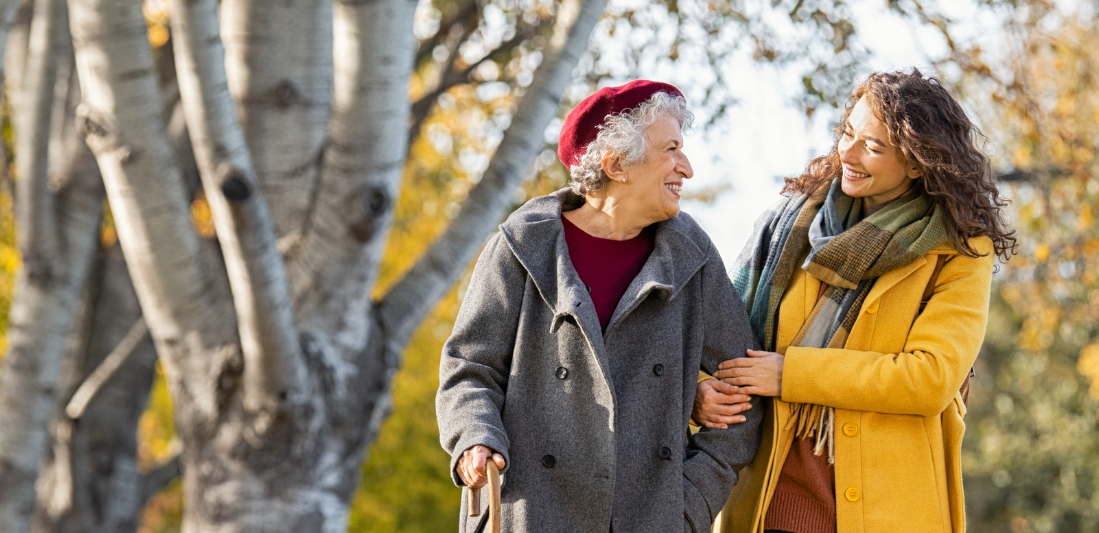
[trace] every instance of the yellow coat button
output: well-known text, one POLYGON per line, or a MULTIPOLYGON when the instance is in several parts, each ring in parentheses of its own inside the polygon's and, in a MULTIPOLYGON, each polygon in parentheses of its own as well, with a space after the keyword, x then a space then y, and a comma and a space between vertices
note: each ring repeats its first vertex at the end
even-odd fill
POLYGON ((871 314, 875 313, 878 309, 878 302, 876 301, 867 306, 866 311, 866 312, 871 314))
POLYGON ((851 437, 855 436, 857 434, 858 430, 857 426, 853 423, 845 423, 842 429, 844 435, 851 437))
POLYGON ((853 502, 857 501, 860 497, 860 493, 857 488, 851 487, 845 491, 845 496, 849 501, 853 502))

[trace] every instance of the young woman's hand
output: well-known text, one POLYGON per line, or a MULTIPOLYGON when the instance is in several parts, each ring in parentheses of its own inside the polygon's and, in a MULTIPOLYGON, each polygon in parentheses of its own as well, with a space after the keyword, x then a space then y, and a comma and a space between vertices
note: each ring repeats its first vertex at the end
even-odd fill
POLYGON ((718 429, 726 429, 728 425, 746 422, 746 417, 739 414, 751 408, 750 396, 741 392, 740 388, 726 383, 719 379, 708 379, 698 383, 692 411, 692 418, 703 427, 718 429))
POLYGON ((719 364, 719 370, 713 375, 728 384, 740 387, 741 392, 748 394, 774 397, 781 396, 782 386, 782 376, 784 356, 780 353, 751 350, 747 350, 748 357, 737 358, 724 361, 719 364))
POLYGON ((493 452, 490 448, 480 445, 476 445, 464 451, 456 467, 456 471, 465 485, 473 489, 480 488, 487 484, 488 480, 486 464, 490 456, 498 468, 502 470, 505 466, 505 461, 501 454, 493 452))

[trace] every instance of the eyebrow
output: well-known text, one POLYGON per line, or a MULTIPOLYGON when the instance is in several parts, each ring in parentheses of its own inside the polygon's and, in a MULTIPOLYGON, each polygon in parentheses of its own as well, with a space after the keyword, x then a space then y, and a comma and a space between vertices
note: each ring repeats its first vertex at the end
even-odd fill
MULTIPOLYGON (((879 139, 875 137, 867 135, 862 136, 867 140, 873 142, 878 145, 884 148, 888 148, 890 146, 879 139)), ((850 130, 854 131, 849 122, 844 124, 844 131, 850 130)))
POLYGON ((888 147, 888 145, 880 140, 874 137, 870 136, 864 136, 864 138, 879 145, 883 147, 888 147))

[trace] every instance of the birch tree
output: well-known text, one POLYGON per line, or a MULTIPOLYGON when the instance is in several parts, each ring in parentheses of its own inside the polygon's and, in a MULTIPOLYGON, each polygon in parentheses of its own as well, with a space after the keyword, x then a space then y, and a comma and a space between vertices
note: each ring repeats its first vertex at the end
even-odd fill
POLYGON ((184 531, 343 531, 364 455, 388 412, 391 382, 413 330, 461 274, 487 236, 517 202, 515 192, 526 177, 553 164, 545 133, 566 102, 587 93, 603 79, 635 77, 658 63, 689 56, 715 74, 690 81, 692 100, 714 121, 733 100, 732 81, 713 66, 746 49, 758 60, 801 65, 805 70, 801 103, 809 110, 835 99, 865 51, 858 46, 844 1, 774 3, 771 11, 738 3, 664 2, 606 10, 606 0, 434 2, 426 32, 415 33, 415 0, 301 0, 273 3, 254 0, 169 0, 171 46, 151 51, 143 2, 135 0, 0 0, 0 46, 7 44, 3 71, 14 125, 18 245, 22 260, 8 326, 9 346, 0 370, 0 531, 133 531, 142 502, 173 477, 183 473, 184 531), (399 281, 378 294, 376 285, 411 140, 423 137, 432 113, 461 86, 504 91, 510 104, 499 108, 468 182, 445 228, 399 281), (179 455, 143 471, 134 461, 134 432, 157 357, 164 370, 173 400, 179 455), (214 239, 195 229, 192 207, 209 206, 214 239), (774 9, 801 32, 779 38, 769 25, 774 9), (591 34, 627 36, 625 49, 590 41, 591 34))

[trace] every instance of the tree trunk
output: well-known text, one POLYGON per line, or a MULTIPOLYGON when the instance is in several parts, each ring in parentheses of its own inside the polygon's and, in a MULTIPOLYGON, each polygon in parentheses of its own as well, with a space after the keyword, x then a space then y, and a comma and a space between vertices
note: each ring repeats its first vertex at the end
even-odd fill
POLYGON ((133 533, 137 528, 141 509, 147 497, 143 490, 144 478, 137 465, 137 426, 144 409, 155 373, 156 353, 147 335, 142 334, 126 355, 124 362, 99 388, 82 414, 75 421, 66 411, 68 400, 77 387, 83 384, 131 331, 133 324, 141 321, 141 312, 119 246, 111 246, 100 251, 87 301, 86 318, 77 335, 80 339, 66 364, 66 374, 52 424, 54 438, 49 455, 41 470, 38 488, 38 503, 32 531, 44 533, 133 533))
POLYGON ((71 57, 64 2, 53 0, 37 0, 28 43, 29 51, 15 120, 17 143, 24 155, 18 158, 20 171, 17 211, 19 248, 25 264, 17 276, 8 329, 9 349, 0 369, 0 447, 0 525, 0 531, 28 531, 35 503, 34 484, 47 441, 47 429, 66 346, 96 247, 102 204, 102 188, 94 174, 76 173, 47 168, 52 122, 63 122, 69 103, 71 76, 64 75, 58 84, 59 64, 71 57), (52 181, 51 171, 58 172, 52 181))
MULTIPOLYGON (((216 227, 232 291, 216 284, 218 262, 208 256, 190 226, 187 198, 160 115, 151 56, 143 45, 145 24, 138 5, 127 0, 70 0, 76 55, 85 95, 80 118, 103 175, 122 247, 146 321, 168 378, 182 450, 185 508, 184 531, 344 531, 364 452, 386 412, 389 384, 413 328, 446 290, 439 280, 455 279, 510 203, 513 186, 524 177, 604 3, 565 1, 543 62, 479 190, 481 199, 495 198, 459 221, 462 240, 446 249, 454 255, 424 291, 396 291, 392 312, 370 300, 404 157, 403 134, 409 115, 407 88, 414 51, 411 35, 414 0, 336 3, 334 31, 321 24, 315 35, 335 41, 336 66, 292 59, 275 85, 275 101, 255 100, 261 68, 280 73, 280 66, 263 62, 262 35, 281 36, 295 24, 245 1, 222 4, 226 67, 219 67, 220 47, 213 31, 215 0, 173 3, 173 35, 184 113, 216 227), (282 121, 298 104, 278 108, 279 98, 300 93, 297 75, 308 81, 317 65, 334 80, 333 105, 319 185, 296 173, 290 181, 311 191, 303 232, 294 236, 296 210, 274 199, 266 212, 263 200, 281 195, 276 176, 292 158, 261 160, 280 151, 287 137, 282 121), (272 235, 281 235, 290 266, 284 278, 272 235), (278 327, 289 336, 274 344, 264 344, 278 327), (294 306, 286 306, 278 290, 292 291, 294 306), (233 81, 242 63, 249 79, 233 81), (226 94, 236 95, 237 112, 226 94)), ((309 122, 294 127, 298 144, 310 146, 309 122)), ((312 16, 322 3, 304 3, 296 14, 312 16)))
POLYGON ((220 3, 221 34, 225 50, 225 70, 262 192, 272 212, 277 235, 294 237, 306 219, 317 183, 320 159, 324 146, 333 88, 332 2, 324 0, 296 0, 288 2, 272 2, 265 0, 225 0, 220 3))

